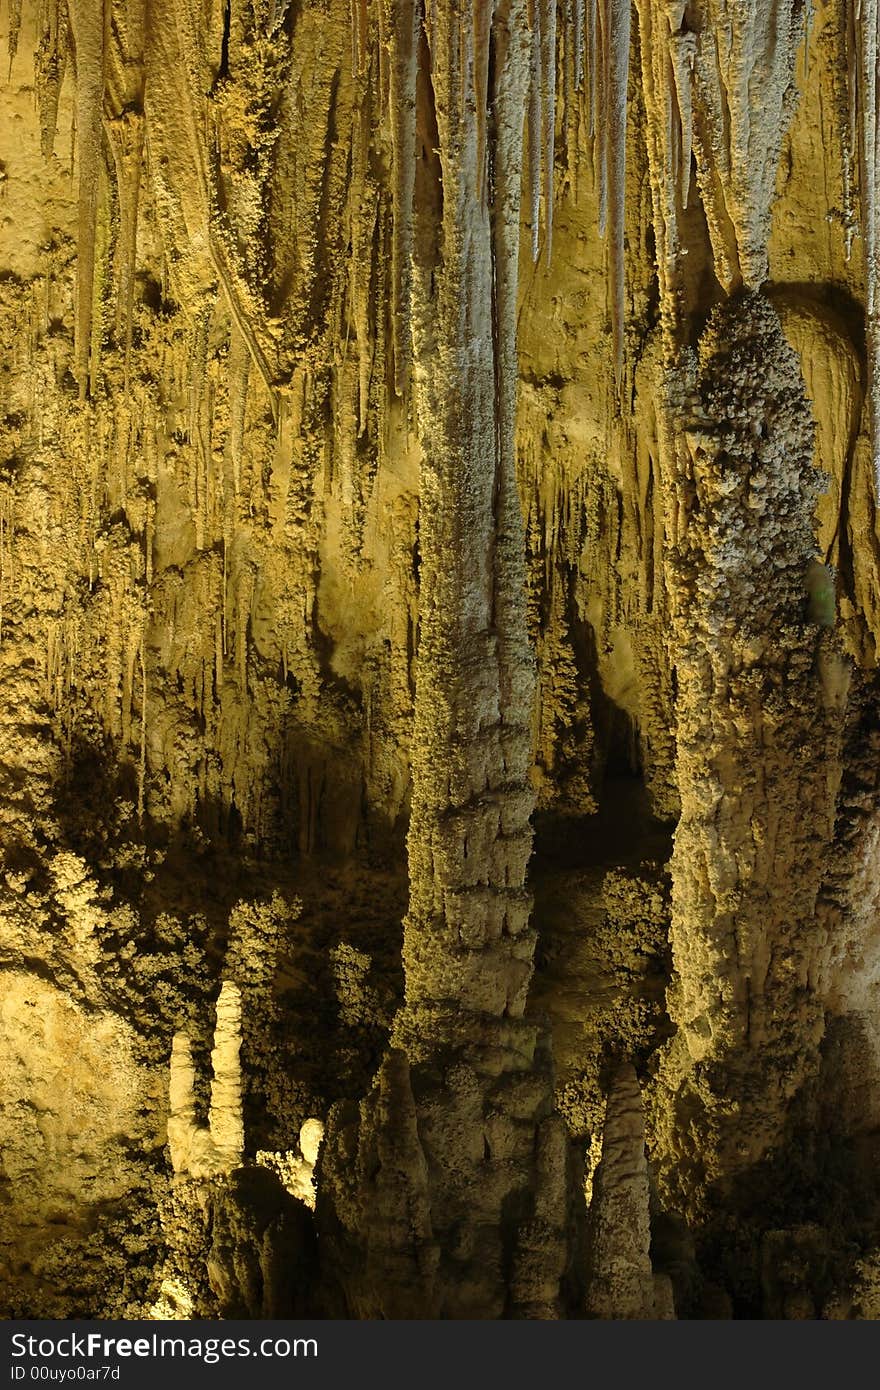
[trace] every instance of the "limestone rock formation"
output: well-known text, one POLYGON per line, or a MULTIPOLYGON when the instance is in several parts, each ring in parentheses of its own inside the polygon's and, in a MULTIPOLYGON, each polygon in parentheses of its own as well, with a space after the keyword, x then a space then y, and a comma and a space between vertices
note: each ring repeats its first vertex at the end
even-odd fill
POLYGON ((849 666, 826 625, 812 615, 809 589, 817 480, 812 455, 812 427, 798 366, 774 311, 762 297, 746 295, 717 309, 702 338, 692 417, 681 423, 680 463, 672 463, 676 533, 682 540, 673 550, 672 628, 678 684, 676 768, 681 804, 673 857, 672 941, 676 972, 669 1008, 680 1029, 667 1060, 670 1110, 689 1110, 694 1158, 709 1182, 753 1165, 777 1142, 787 1105, 815 1064, 824 1024, 817 941, 807 925, 815 920, 827 848, 833 835, 849 677, 849 666), (693 1114, 694 1105, 713 1111, 703 1130, 693 1114), (688 1081, 673 1069, 686 1049, 688 1081))
POLYGON ((880 1236, 880 702, 877 0, 105 0, 9 0, 0 19, 0 676, 0 1312, 31 1317, 243 1316, 470 1317, 876 1317, 880 1236))
POLYGON ((594 1318, 629 1319, 652 1319, 658 1315, 654 1273, 650 1256, 650 1195, 645 1143, 644 1113, 638 1080, 631 1064, 620 1067, 610 1086, 602 1142, 602 1156, 594 1178, 590 1214, 590 1265, 587 1287, 587 1312, 594 1318))
POLYGON ((170 1157, 175 1174, 185 1174, 198 1178, 228 1173, 240 1165, 244 1147, 240 1059, 241 1037, 241 999, 236 986, 224 980, 218 997, 211 1064, 212 1076, 207 1128, 197 1125, 195 1111, 195 1077, 190 1040, 181 1033, 174 1036, 170 1063, 168 1134, 170 1157))

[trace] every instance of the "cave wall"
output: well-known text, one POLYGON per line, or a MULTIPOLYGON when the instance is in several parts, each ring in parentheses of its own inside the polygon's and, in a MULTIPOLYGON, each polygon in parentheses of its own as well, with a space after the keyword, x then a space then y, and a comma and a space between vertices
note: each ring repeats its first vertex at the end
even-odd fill
POLYGON ((655 1287, 646 1250, 630 1252, 642 1303, 689 1313, 866 1311, 874 1306, 878 1033, 877 527, 876 4, 506 0, 363 0, 11 0, 0 12, 10 78, 0 89, 0 692, 0 954, 4 991, 3 1276, 12 1313, 137 1312, 159 1297, 140 1253, 210 1309, 248 1307, 210 1243, 251 1240, 250 1187, 213 1202, 173 1174, 166 1147, 172 1039, 192 1039, 196 1121, 206 1123, 215 1002, 224 977, 243 990, 244 1158, 291 1152, 308 1115, 328 1116, 316 1211, 330 1256, 311 1293, 332 1314, 550 1316, 614 1308, 597 1269, 617 1218, 597 1161, 616 1065, 634 1062, 645 1098, 655 1287), (602 1202, 584 1228, 583 1168, 602 1202), (784 1247, 791 1288, 766 1273, 784 1247))

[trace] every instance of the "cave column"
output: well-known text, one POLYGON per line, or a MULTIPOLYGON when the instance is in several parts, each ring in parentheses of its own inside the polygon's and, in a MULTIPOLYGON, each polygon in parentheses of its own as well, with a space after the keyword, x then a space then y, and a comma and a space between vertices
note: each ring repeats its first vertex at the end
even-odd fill
POLYGON ((810 607, 808 588, 817 564, 813 520, 821 476, 813 463, 814 428, 799 361, 786 340, 778 313, 764 291, 776 171, 791 113, 803 17, 794 0, 764 8, 711 3, 659 7, 637 0, 648 149, 658 244, 662 342, 655 382, 659 479, 664 511, 664 578, 668 659, 675 678, 675 778, 681 806, 672 861, 674 977, 668 1007, 678 1030, 661 1063, 653 1101, 653 1138, 664 1199, 700 1223, 719 1201, 730 1208, 737 1179, 785 1141, 794 1103, 816 1071, 824 1021, 816 986, 823 947, 814 923, 827 849, 833 834, 849 673, 832 634, 810 607), (703 311, 682 270, 680 237, 686 207, 699 191, 705 213, 707 245, 723 298, 696 342, 695 317, 703 311))
POLYGON ((428 10, 418 70, 416 110, 423 155, 416 172, 412 302, 414 399, 423 458, 420 485, 420 596, 409 854, 410 898, 404 937, 405 999, 377 1085, 355 1116, 332 1115, 325 1147, 324 1190, 346 1302, 364 1316, 553 1315, 564 1256, 567 1145, 560 1121, 552 1113, 552 1073, 547 1042, 524 1013, 535 948, 526 875, 531 848, 530 726, 535 667, 527 639, 524 532, 516 488, 513 436, 516 381, 515 317, 523 115, 529 81, 529 33, 524 0, 457 0, 428 10), (352 1245, 366 1251, 361 1281, 347 1273, 357 1264, 352 1245), (357 1171, 344 1183, 339 1163, 347 1152, 357 1171))
POLYGON ((680 359, 691 389, 679 395, 666 471, 669 536, 670 653, 676 676, 676 778, 682 805, 672 858, 674 978, 668 1005, 679 1030, 661 1065, 656 1119, 658 1148, 674 1202, 695 1218, 717 1202, 750 1201, 747 1188, 735 1199, 733 1184, 786 1141, 793 1103, 816 1074, 825 1016, 818 985, 825 944, 815 918, 839 788, 849 669, 831 632, 811 605, 808 589, 816 567, 813 518, 820 476, 813 463, 813 425, 798 362, 782 331, 777 312, 762 294, 735 295, 715 311, 701 339, 698 364, 680 359))

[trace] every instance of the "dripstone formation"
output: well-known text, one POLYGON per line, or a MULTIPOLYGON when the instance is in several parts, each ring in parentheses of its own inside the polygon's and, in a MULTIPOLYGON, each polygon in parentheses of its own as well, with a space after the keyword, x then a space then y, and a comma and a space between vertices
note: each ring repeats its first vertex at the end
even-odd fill
POLYGON ((7 1317, 870 1318, 880 1315, 880 584, 877 0, 8 0, 0 9, 9 76, 0 88, 0 1121, 0 1306, 7 1317))

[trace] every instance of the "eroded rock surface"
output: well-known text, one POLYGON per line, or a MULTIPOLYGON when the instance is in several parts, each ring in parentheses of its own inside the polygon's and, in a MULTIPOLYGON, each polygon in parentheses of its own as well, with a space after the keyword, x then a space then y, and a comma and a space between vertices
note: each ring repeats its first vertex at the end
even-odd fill
POLYGON ((876 1316, 880 1076, 878 422, 877 1, 377 0, 106 1, 15 0, 0 17, 9 73, 0 90, 0 930, 2 1311, 33 1316, 583 1316, 876 1316))

